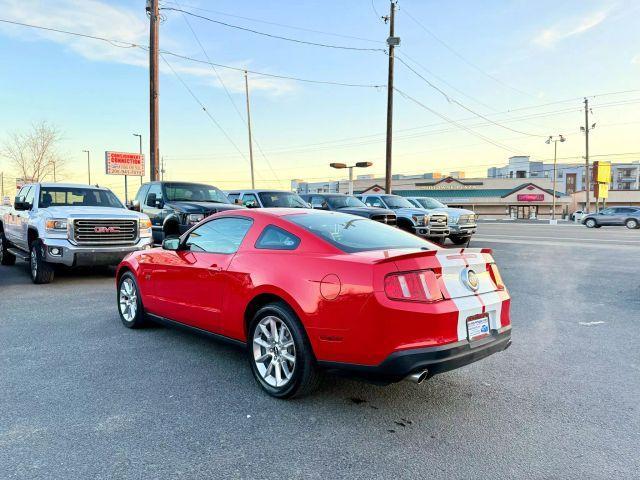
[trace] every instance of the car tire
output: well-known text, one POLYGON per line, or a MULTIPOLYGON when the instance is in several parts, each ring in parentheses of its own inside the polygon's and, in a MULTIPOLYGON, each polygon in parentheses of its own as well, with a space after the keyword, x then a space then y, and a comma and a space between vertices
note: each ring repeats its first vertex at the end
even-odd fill
POLYGON ((455 245, 461 245, 465 244, 469 241, 471 237, 469 236, 451 236, 450 239, 455 245))
POLYGON ((586 220, 585 221, 584 223, 587 228, 593 228, 598 227, 596 220, 590 218, 586 220))
POLYGON ((0 230, 0 265, 10 266, 15 264, 17 258, 7 250, 9 245, 3 231, 0 230))
POLYGON ((125 327, 133 329, 141 328, 147 325, 147 321, 138 285, 135 276, 130 272, 125 272, 118 281, 118 285, 116 298, 120 319, 125 327))
POLYGON ((625 222, 625 226, 629 229, 635 229, 640 228, 640 223, 635 219, 627 219, 625 222))
POLYGON ((271 396, 282 399, 305 396, 316 389, 320 382, 321 376, 310 343, 303 326, 291 308, 283 302, 273 302, 259 309, 249 324, 247 340, 247 354, 253 376, 261 387, 271 396))
POLYGON ((30 259, 29 263, 32 282, 35 284, 47 284, 53 281, 55 272, 53 265, 45 261, 46 256, 45 247, 41 240, 37 239, 32 242, 30 250, 30 259))

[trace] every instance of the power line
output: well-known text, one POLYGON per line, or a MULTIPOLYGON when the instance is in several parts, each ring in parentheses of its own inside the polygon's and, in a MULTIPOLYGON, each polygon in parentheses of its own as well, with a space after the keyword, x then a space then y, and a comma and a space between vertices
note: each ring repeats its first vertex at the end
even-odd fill
POLYGON ((163 10, 180 12, 212 23, 239 30, 267 37, 291 42, 299 44, 335 49, 358 51, 383 52, 386 50, 380 48, 375 48, 357 47, 322 43, 314 42, 287 37, 264 32, 224 22, 178 8, 168 7, 164 7, 163 10))
POLYGON ((469 60, 439 37, 418 20, 408 11, 404 5, 400 11, 405 14, 424 31, 446 48, 465 63, 495 82, 511 90, 529 97, 534 97, 531 94, 510 85, 497 78, 469 60))
MULTIPOLYGON (((211 65, 212 68, 220 84, 223 88, 229 100, 240 119, 246 125, 248 125, 248 119, 245 120, 244 116, 241 113, 222 78, 219 74, 215 66, 211 65)), ((183 12, 183 18, 188 27, 201 49, 207 60, 211 63, 210 59, 207 52, 195 31, 192 27, 186 15, 183 12)), ((271 163, 264 153, 257 139, 253 136, 254 141, 273 174, 277 179, 278 176, 271 164, 271 163)))
MULTIPOLYGON (((159 51, 166 55, 197 63, 206 64, 237 71, 244 72, 245 70, 249 73, 265 77, 282 79, 314 84, 322 84, 326 85, 377 89, 384 88, 384 84, 377 85, 371 84, 363 84, 313 79, 303 78, 292 76, 268 73, 206 61, 194 58, 174 52, 164 50, 159 51)), ((33 24, 29 24, 0 18, 0 23, 12 24, 19 26, 69 35, 79 37, 107 42, 113 46, 120 48, 138 48, 148 52, 149 48, 148 46, 121 40, 118 40, 66 30, 51 28, 33 24)))
POLYGON ((406 67, 431 87, 440 93, 449 103, 453 103, 459 106, 469 112, 497 126, 523 135, 541 138, 545 138, 548 136, 519 131, 496 122, 473 110, 454 98, 450 96, 423 76, 407 63, 400 57, 397 59, 406 67))
POLYGON ((383 41, 356 36, 324 31, 286 24, 249 17, 231 14, 215 10, 193 6, 172 1, 167 1, 162 4, 172 4, 177 5, 181 8, 188 8, 192 10, 208 12, 211 13, 232 18, 236 18, 248 21, 281 27, 301 31, 318 34, 366 42, 380 44, 384 44, 383 41))
POLYGON ((411 101, 444 120, 466 131, 471 134, 480 138, 491 144, 509 152, 522 153, 521 151, 499 143, 490 138, 478 133, 454 120, 451 119, 427 106, 413 97, 395 87, 395 89, 398 93, 406 99, 411 101))

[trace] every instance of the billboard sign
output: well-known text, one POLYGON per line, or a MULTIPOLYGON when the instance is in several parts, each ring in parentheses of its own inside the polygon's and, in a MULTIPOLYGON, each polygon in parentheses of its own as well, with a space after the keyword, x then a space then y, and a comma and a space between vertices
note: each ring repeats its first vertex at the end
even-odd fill
POLYGON ((544 201, 544 194, 518 194, 517 197, 517 201, 522 202, 540 202, 544 201))
POLYGON ((119 175, 144 176, 145 172, 145 168, 144 155, 137 153, 115 152, 107 151, 105 153, 105 158, 106 174, 111 175, 119 175))

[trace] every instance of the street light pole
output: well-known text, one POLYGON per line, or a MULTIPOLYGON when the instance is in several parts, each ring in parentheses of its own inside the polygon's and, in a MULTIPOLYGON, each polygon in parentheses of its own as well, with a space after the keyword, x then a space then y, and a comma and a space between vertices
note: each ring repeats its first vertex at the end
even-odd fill
MULTIPOLYGON (((139 139, 139 152, 142 157, 142 136, 143 135, 134 133, 133 136, 138 137, 139 139)), ((143 181, 143 177, 141 174, 140 179, 140 185, 142 185, 143 181)))
POLYGON ((349 177, 348 194, 353 196, 353 168, 366 168, 371 166, 374 164, 371 162, 357 162, 355 165, 349 166, 343 163, 330 163, 330 167, 338 169, 349 169, 349 177))
POLYGON ((83 150, 83 152, 87 154, 87 165, 88 181, 89 186, 91 183, 90 163, 90 151, 88 150, 83 150))
POLYGON ((545 143, 550 144, 552 141, 554 144, 554 152, 553 175, 552 188, 553 192, 552 207, 552 220, 555 221, 556 209, 556 197, 557 167, 557 142, 565 142, 566 138, 560 133, 557 137, 549 136, 545 143))

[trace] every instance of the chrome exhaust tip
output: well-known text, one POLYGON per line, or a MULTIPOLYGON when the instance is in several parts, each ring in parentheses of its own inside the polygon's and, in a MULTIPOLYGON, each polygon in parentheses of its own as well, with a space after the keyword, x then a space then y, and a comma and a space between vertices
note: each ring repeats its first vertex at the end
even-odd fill
POLYGON ((427 378, 428 374, 428 370, 424 370, 410 375, 405 378, 405 380, 414 383, 419 384, 423 382, 427 378))

